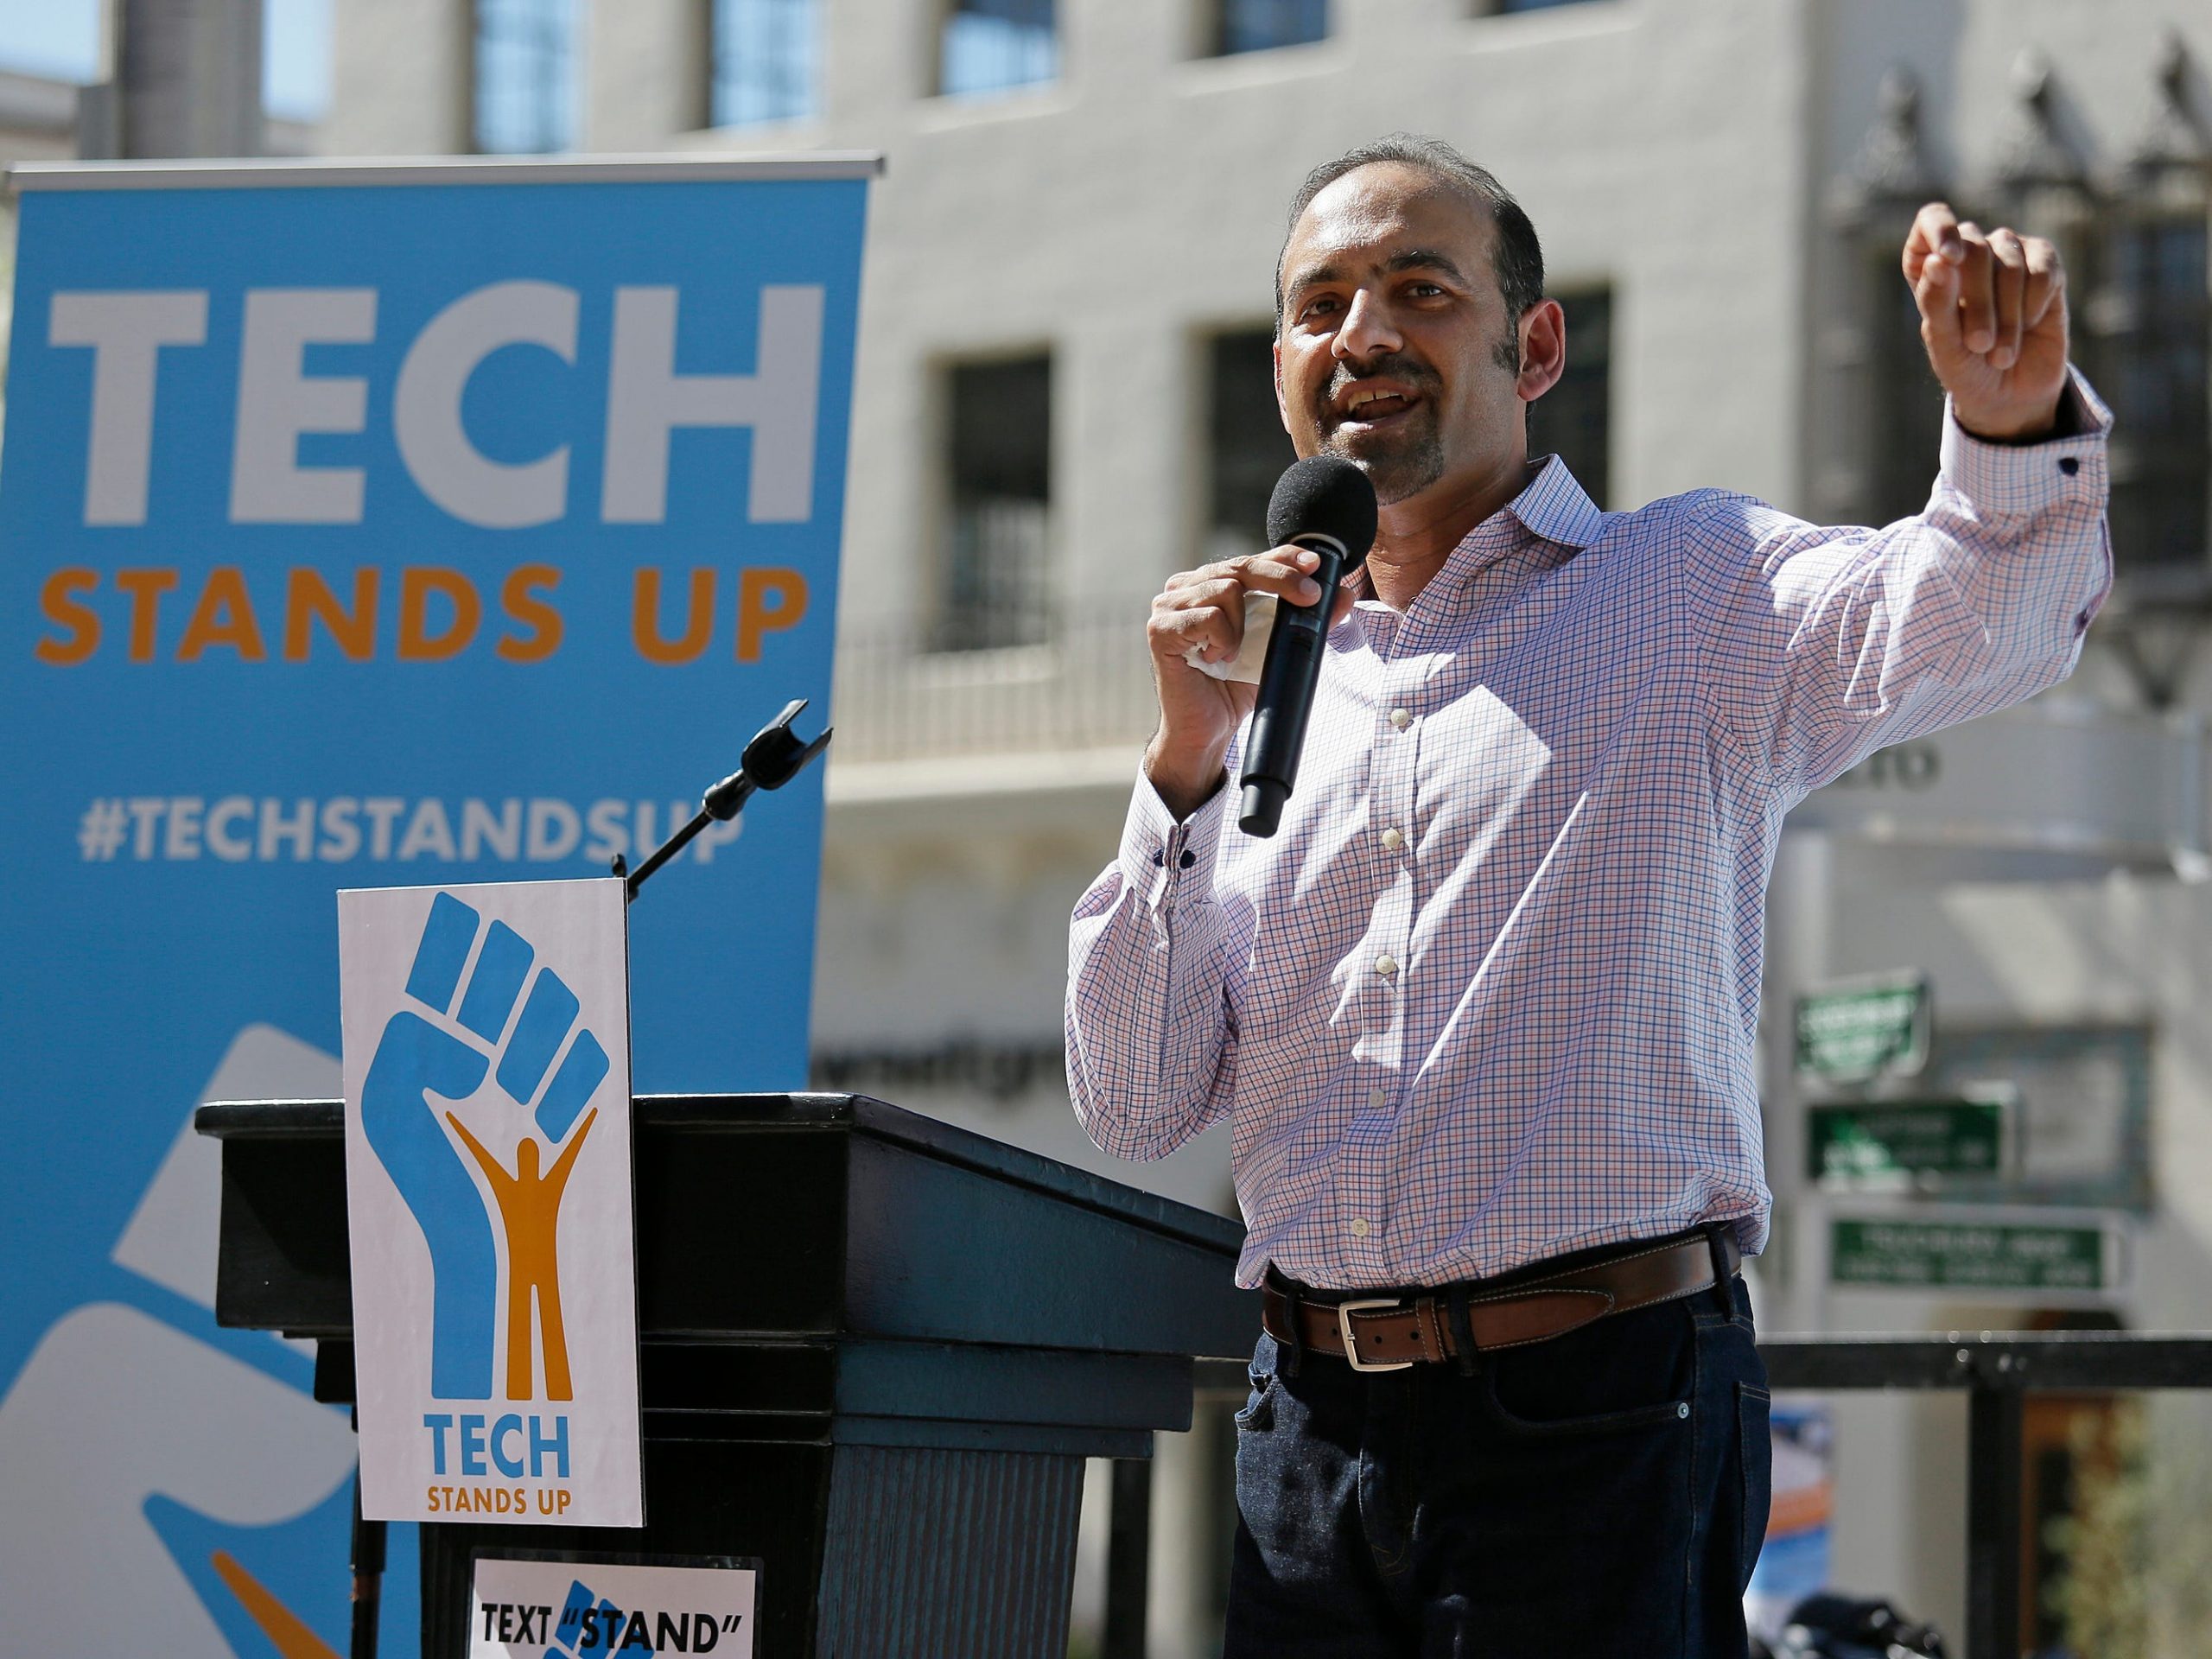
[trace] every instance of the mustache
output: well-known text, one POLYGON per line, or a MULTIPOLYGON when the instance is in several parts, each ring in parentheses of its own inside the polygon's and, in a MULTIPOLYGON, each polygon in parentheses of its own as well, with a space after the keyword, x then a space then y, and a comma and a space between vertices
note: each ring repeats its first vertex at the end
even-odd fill
POLYGON ((1430 365, 1401 353, 1389 352, 1358 363, 1341 359, 1336 364, 1327 382, 1317 393, 1316 411, 1325 420, 1332 414, 1336 399, 1355 381, 1377 377, 1391 378, 1419 392, 1440 391, 1442 378, 1430 365))

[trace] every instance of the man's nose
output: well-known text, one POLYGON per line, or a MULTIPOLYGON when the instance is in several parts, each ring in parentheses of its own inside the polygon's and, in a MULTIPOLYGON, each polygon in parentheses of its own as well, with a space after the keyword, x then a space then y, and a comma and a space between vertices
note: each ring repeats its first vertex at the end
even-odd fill
POLYGON ((1389 307, 1368 289, 1356 291, 1344 321, 1337 332, 1332 347, 1337 358, 1360 360, 1401 349, 1403 342, 1390 316, 1389 307))

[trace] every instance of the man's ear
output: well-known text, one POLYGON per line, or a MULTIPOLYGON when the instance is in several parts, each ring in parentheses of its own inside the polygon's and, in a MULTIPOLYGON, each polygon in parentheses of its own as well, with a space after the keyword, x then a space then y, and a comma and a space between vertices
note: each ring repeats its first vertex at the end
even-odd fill
POLYGON ((1519 366, 1516 377, 1516 391, 1524 402, 1533 402, 1555 385, 1563 373, 1566 362, 1566 332, 1563 309, 1555 300, 1546 298, 1525 311, 1519 322, 1519 366))
POLYGON ((1277 404, 1279 419, 1287 435, 1293 435, 1283 392, 1281 359, 1280 339, 1281 326, 1279 321, 1275 338, 1271 346, 1274 388, 1277 404))

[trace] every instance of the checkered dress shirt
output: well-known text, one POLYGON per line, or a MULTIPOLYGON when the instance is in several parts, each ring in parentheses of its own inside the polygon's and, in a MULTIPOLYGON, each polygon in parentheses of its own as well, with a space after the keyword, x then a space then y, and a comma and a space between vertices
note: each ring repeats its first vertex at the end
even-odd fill
POLYGON ((1077 1115, 1102 1150, 1152 1160, 1228 1118, 1237 1196, 1249 1230, 1237 1276, 1255 1284, 1268 1264, 1316 1287, 1376 1289, 1486 1276, 1557 1254, 1730 1220, 1747 1253, 1763 1246, 1770 1209, 1754 1067, 1765 889, 1784 812, 1873 750, 2018 702, 2064 677, 2109 584, 2104 408, 2078 378, 2077 435, 2018 448, 1980 442, 1946 418, 1939 475, 1925 512, 1882 529, 1815 527, 1743 495, 1700 491, 1624 513, 1600 512, 1555 457, 1510 505, 1476 527, 1403 614, 1364 599, 1332 633, 1296 791, 1272 840, 1237 832, 1229 786, 1179 823, 1141 780, 1117 855, 1074 910, 1066 1013, 1069 1077, 1077 1115))

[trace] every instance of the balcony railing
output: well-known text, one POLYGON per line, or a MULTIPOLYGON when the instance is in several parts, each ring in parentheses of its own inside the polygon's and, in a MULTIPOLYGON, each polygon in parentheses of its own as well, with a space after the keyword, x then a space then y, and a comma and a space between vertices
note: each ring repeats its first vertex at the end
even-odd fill
POLYGON ((835 691, 836 753, 842 762, 1085 749, 1140 744, 1154 728, 1155 709, 1141 613, 1130 606, 1109 617, 1056 627, 1044 643, 971 650, 931 650, 929 631, 914 624, 859 625, 841 630, 835 691))

